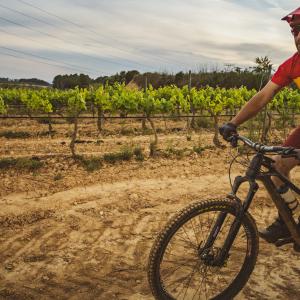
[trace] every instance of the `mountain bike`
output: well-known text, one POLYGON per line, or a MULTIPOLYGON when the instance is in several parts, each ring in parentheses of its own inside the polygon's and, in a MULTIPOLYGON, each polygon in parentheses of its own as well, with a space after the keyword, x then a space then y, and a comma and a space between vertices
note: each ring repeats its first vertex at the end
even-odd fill
MULTIPOLYGON (((240 292, 247 282, 255 266, 259 249, 259 238, 256 223, 248 210, 259 187, 257 181, 261 181, 269 194, 291 234, 291 238, 277 241, 276 246, 293 242, 295 251, 300 251, 300 230, 285 202, 280 195, 270 177, 277 176, 296 193, 300 195, 300 189, 274 168, 272 158, 267 154, 278 154, 284 157, 293 157, 298 158, 298 153, 295 149, 290 147, 268 146, 254 142, 242 136, 237 135, 232 138, 231 143, 235 148, 240 140, 250 148, 254 155, 252 159, 248 161, 246 172, 244 176, 237 176, 231 186, 231 191, 225 199, 214 199, 201 201, 191 204, 172 217, 157 237, 151 249, 148 265, 148 280, 154 297, 161 300, 178 299, 232 299, 240 292), (238 191, 243 183, 248 183, 246 196, 243 200, 238 197, 238 191)), ((231 164, 229 170, 230 174, 231 164)))

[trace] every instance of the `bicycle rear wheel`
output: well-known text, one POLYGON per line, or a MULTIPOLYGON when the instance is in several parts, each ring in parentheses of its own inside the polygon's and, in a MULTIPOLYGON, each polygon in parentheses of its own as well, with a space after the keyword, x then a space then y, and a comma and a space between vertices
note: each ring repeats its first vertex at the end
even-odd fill
POLYGON ((210 200, 194 203, 181 211, 168 222, 155 241, 150 253, 148 265, 148 280, 154 297, 159 300, 180 299, 231 299, 243 288, 254 268, 258 252, 258 237, 257 228, 253 219, 250 214, 246 213, 242 220, 242 224, 225 262, 221 265, 215 266, 200 256, 201 251, 218 216, 221 212, 226 214, 226 218, 218 235, 213 245, 208 251, 211 259, 218 255, 228 234, 229 229, 236 216, 237 208, 236 202, 230 199, 210 200))

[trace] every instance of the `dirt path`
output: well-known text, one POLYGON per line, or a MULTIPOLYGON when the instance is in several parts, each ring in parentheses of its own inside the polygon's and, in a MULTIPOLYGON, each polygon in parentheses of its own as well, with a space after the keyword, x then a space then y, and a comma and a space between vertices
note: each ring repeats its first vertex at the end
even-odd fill
MULTIPOLYGON (((146 279, 146 262, 153 239, 159 229, 174 212, 194 200, 223 195, 227 192, 228 179, 226 174, 208 174, 200 178, 193 176, 186 178, 167 178, 133 179, 75 188, 43 197, 36 196, 36 193, 11 194, 0 198, 1 209, 0 216, 1 231, 0 256, 0 297, 6 299, 152 299, 146 279)), ((260 253, 257 265, 248 284, 237 299, 299 299, 300 291, 300 255, 295 254, 288 245, 280 250, 261 241, 260 253)), ((262 203, 266 195, 260 192, 256 206, 252 211, 260 225, 271 220, 275 212, 262 203)))

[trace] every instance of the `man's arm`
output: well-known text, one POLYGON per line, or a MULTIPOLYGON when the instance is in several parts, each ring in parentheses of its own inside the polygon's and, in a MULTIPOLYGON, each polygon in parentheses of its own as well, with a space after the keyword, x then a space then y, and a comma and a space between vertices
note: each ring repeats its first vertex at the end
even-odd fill
POLYGON ((281 88, 280 86, 271 81, 269 81, 261 91, 260 91, 251 98, 242 108, 238 113, 230 122, 231 123, 237 126, 238 126, 256 115, 265 105, 272 100, 272 99, 281 88))

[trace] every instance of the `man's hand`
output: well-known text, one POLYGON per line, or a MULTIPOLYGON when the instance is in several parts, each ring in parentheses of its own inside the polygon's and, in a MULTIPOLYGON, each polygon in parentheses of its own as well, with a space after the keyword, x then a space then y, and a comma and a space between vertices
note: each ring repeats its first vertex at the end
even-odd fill
POLYGON ((233 124, 229 122, 230 123, 223 124, 220 128, 219 126, 219 131, 220 133, 226 141, 230 141, 230 137, 231 139, 232 135, 237 134, 236 125, 233 124))

